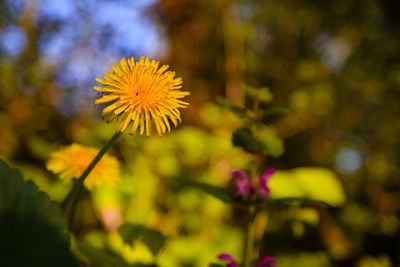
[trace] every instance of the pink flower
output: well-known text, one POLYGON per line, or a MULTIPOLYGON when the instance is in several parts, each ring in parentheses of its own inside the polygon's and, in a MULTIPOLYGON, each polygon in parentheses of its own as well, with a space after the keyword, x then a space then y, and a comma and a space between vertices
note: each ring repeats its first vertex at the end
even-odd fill
POLYGON ((250 179, 244 171, 240 170, 235 170, 231 172, 232 179, 234 179, 236 189, 236 193, 244 198, 258 198, 264 200, 269 198, 270 191, 267 185, 268 181, 272 176, 275 171, 273 168, 267 168, 264 172, 262 176, 256 176, 257 185, 253 184, 250 179))
POLYGON ((277 263, 277 261, 275 259, 270 256, 265 256, 257 263, 256 267, 264 267, 265 264, 269 264, 273 265, 277 263))
POLYGON ((245 172, 241 170, 235 170, 231 172, 231 176, 235 179, 236 185, 236 193, 239 195, 246 195, 249 187, 250 182, 245 172))
MULTIPOLYGON (((218 256, 218 259, 223 260, 228 260, 228 263, 224 266, 227 267, 237 267, 238 265, 234 258, 233 258, 231 254, 227 253, 223 253, 218 256)), ((265 256, 257 263, 256 267, 264 267, 266 263, 267 264, 271 264, 272 265, 277 263, 277 261, 273 258, 270 256, 265 256)))
POLYGON ((269 195, 270 191, 267 185, 268 182, 272 176, 275 171, 273 168, 267 168, 261 177, 257 177, 260 185, 260 198, 264 200, 265 199, 269 198, 269 195))
POLYGON ((236 267, 238 266, 236 261, 234 259, 231 254, 225 253, 218 255, 218 259, 222 260, 226 260, 230 261, 226 264, 226 267, 236 267))

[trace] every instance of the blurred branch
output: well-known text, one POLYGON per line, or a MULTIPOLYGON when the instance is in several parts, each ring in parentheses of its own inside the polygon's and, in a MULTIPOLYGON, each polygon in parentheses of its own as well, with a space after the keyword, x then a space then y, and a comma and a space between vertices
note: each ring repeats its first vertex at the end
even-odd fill
POLYGON ((32 0, 30 1, 25 1, 23 9, 19 18, 19 22, 21 27, 24 31, 27 37, 27 45, 20 58, 18 63, 21 69, 28 67, 34 63, 39 56, 38 41, 38 34, 39 30, 36 26, 38 17, 38 0, 32 0))
POLYGON ((245 88, 243 79, 244 63, 244 45, 241 24, 240 11, 238 6, 235 1, 227 0, 223 2, 221 10, 222 12, 222 22, 225 52, 226 87, 225 90, 227 100, 235 103, 241 106, 244 106, 245 94, 245 88))

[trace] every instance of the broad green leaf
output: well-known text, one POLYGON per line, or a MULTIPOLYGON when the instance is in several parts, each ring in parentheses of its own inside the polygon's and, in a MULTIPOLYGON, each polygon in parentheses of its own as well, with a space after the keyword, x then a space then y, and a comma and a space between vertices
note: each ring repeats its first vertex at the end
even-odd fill
POLYGON ((65 232, 66 224, 59 208, 54 204, 50 203, 46 194, 38 191, 37 186, 31 181, 24 182, 21 174, 18 170, 9 168, 9 166, 0 160, 0 243, 1 263, 5 266, 78 266, 78 263, 70 251, 69 235, 65 232))
POLYGON ((162 233, 156 230, 148 228, 146 226, 134 224, 126 223, 121 226, 118 230, 124 242, 130 244, 136 240, 141 239, 147 246, 154 255, 159 251, 165 242, 166 238, 162 233))
POLYGON ((269 187, 271 191, 271 198, 274 199, 298 199, 296 200, 307 199, 325 203, 331 206, 338 206, 343 204, 346 199, 344 191, 341 183, 334 173, 328 169, 316 167, 301 167, 303 168, 298 168, 288 171, 277 171, 269 182, 269 187))
POLYGON ((78 241, 76 244, 78 249, 86 258, 85 262, 87 266, 100 267, 158 267, 154 264, 140 264, 142 263, 130 264, 128 263, 120 256, 107 251, 101 250, 93 247, 86 243, 78 241))
POLYGON ((272 101, 273 97, 273 96, 268 87, 254 88, 247 86, 246 89, 246 95, 251 98, 255 100, 257 100, 262 103, 267 103, 272 101))
POLYGON ((208 267, 223 267, 227 265, 218 264, 214 263, 210 263, 208 267))
POLYGON ((224 203, 231 204, 235 201, 236 196, 233 191, 228 189, 219 187, 205 183, 195 181, 179 179, 181 180, 179 182, 181 186, 191 187, 192 188, 196 188, 217 198, 224 202, 224 203))

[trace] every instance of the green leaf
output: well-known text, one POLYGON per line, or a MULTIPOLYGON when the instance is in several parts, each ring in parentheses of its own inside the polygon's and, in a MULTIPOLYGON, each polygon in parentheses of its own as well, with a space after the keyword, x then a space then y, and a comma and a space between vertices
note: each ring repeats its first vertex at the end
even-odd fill
POLYGON ((236 198, 236 194, 231 190, 212 185, 209 184, 196 181, 180 179, 179 182, 181 186, 187 187, 196 188, 219 199, 225 203, 230 204, 234 203, 234 202, 236 198))
POLYGON ((43 192, 39 192, 37 186, 31 181, 24 182, 21 174, 18 170, 9 168, 9 166, 0 160, 0 250, 1 261, 4 266, 78 266, 78 263, 70 251, 69 235, 65 232, 66 224, 64 219, 58 206, 49 202, 47 195, 43 192))
POLYGON ((267 148, 264 144, 255 137, 251 129, 249 128, 240 128, 235 131, 232 135, 232 142, 234 146, 240 147, 244 149, 245 151, 256 154, 263 154, 266 152, 267 148))
POLYGON ((288 109, 284 108, 272 108, 264 110, 261 116, 260 121, 265 124, 271 124, 289 115, 290 111, 288 109))
POLYGON ((222 97, 218 96, 217 96, 216 100, 218 104, 219 104, 224 107, 228 108, 230 110, 239 117, 243 118, 246 117, 246 109, 243 108, 229 101, 222 97))
POLYGON ((278 137, 274 128, 264 125, 260 125, 253 131, 256 139, 261 143, 262 143, 266 154, 273 157, 278 157, 282 155, 284 151, 283 140, 278 137))
POLYGON ((328 169, 316 167, 301 167, 303 168, 298 168, 288 171, 277 171, 269 182, 269 187, 271 191, 271 199, 293 199, 301 200, 308 199, 312 201, 321 202, 331 206, 338 206, 343 204, 346 200, 345 194, 341 183, 334 173, 328 169))
POLYGON ((225 265, 213 263, 210 263, 208 267, 224 267, 225 265))
POLYGON ((255 88, 247 86, 246 89, 246 95, 249 97, 262 103, 268 103, 272 101, 273 97, 273 96, 268 87, 255 88))
POLYGON ((161 248, 165 242, 166 238, 162 233, 156 230, 148 228, 146 226, 134 224, 124 223, 118 230, 125 243, 132 244, 135 240, 140 239, 147 245, 151 252, 155 255, 161 248))
POLYGON ((262 125, 262 127, 258 127, 255 132, 249 128, 241 128, 236 130, 232 135, 232 142, 234 146, 241 147, 246 151, 250 153, 257 154, 267 154, 274 157, 278 157, 283 154, 284 149, 283 146, 283 142, 275 133, 272 128, 262 125))
POLYGON ((140 264, 142 263, 131 264, 127 263, 123 258, 118 255, 114 254, 111 252, 102 250, 95 248, 84 242, 76 242, 78 250, 88 259, 86 263, 88 266, 105 267, 158 267, 154 264, 140 264))

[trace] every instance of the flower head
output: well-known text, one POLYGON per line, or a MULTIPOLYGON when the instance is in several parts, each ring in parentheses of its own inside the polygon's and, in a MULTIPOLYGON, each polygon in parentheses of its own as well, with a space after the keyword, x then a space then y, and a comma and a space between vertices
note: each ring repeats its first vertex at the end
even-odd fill
POLYGON ((275 171, 273 168, 267 168, 264 172, 262 176, 255 176, 256 184, 253 184, 251 180, 244 171, 240 170, 235 170, 231 172, 232 179, 234 180, 236 193, 241 196, 245 198, 258 198, 264 200, 269 198, 270 191, 267 185, 268 181, 272 176, 275 171))
POLYGON ((171 129, 170 120, 176 127, 181 120, 178 108, 184 108, 189 104, 178 99, 185 97, 191 93, 179 90, 182 86, 182 78, 175 78, 175 72, 167 71, 168 65, 164 65, 159 68, 159 62, 155 60, 151 61, 147 58, 141 57, 140 61, 135 62, 133 57, 126 60, 122 58, 119 64, 112 66, 113 74, 105 70, 104 80, 96 77, 96 80, 105 86, 94 86, 95 90, 104 93, 101 98, 96 100, 94 104, 113 102, 102 111, 103 118, 109 123, 118 116, 123 116, 118 128, 118 132, 124 132, 129 124, 134 122, 129 134, 134 134, 139 129, 142 136, 146 128, 146 135, 150 136, 151 120, 153 120, 156 127, 157 131, 160 136, 171 129))
MULTIPOLYGON (((98 150, 94 148, 83 146, 79 144, 73 144, 52 153, 49 160, 46 165, 47 169, 59 175, 60 178, 64 180, 71 180, 80 176, 97 154, 98 150)), ((111 156, 104 155, 88 176, 84 182, 85 186, 90 189, 103 183, 107 186, 112 186, 119 178, 119 163, 117 159, 111 156)))

